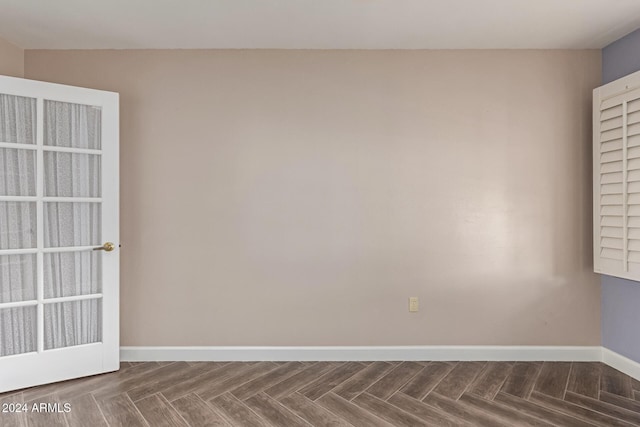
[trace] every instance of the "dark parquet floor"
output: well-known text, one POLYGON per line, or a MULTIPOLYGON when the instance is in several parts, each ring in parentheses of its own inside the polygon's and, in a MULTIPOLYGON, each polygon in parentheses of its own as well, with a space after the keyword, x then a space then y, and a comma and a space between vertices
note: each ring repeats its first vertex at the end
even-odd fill
POLYGON ((640 382, 601 363, 527 362, 195 362, 146 362, 142 363, 124 363, 118 372, 37 387, 0 395, 1 405, 19 404, 29 412, 0 413, 1 427, 56 426, 194 426, 331 426, 335 427, 366 426, 640 426, 640 382), (31 410, 43 403, 58 404, 59 411, 39 412, 31 410), (70 410, 65 412, 64 403, 70 404, 70 410))

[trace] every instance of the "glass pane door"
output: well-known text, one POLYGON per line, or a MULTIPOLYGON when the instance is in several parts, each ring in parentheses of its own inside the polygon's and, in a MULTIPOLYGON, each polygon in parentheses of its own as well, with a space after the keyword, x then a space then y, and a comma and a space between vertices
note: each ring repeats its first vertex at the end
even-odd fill
POLYGON ((102 342, 102 251, 94 250, 102 244, 102 180, 101 108, 87 105, 0 94, 0 357, 36 352, 42 353, 50 350, 102 342))
POLYGON ((119 135, 118 125, 119 103, 117 93, 16 78, 0 76, 0 393, 27 387, 119 370, 119 181, 118 177, 119 135))

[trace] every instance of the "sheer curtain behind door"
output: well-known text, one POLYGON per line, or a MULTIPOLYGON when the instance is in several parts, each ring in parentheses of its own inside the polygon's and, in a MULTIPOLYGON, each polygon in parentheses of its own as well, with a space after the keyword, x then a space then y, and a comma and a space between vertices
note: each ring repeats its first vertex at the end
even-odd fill
MULTIPOLYGON (((4 95, 0 94, 0 142, 6 143, 0 149, 0 196, 36 196, 36 154, 35 150, 6 148, 14 144, 22 144, 35 147, 36 137, 36 99, 4 95)), ((36 202, 10 200, 0 201, 0 250, 15 249, 32 249, 37 247, 36 236, 36 202)), ((0 303, 7 303, 36 300, 36 254, 0 255, 0 303)), ((36 351, 36 306, 0 309, 0 356, 36 351)))
MULTIPOLYGON (((42 226, 42 248, 93 246, 100 243, 100 203, 50 200, 46 197, 71 197, 94 198, 100 197, 100 155, 43 150, 43 194, 36 194, 36 151, 23 148, 1 148, 0 153, 0 196, 44 196, 42 226)), ((46 252, 42 254, 43 299, 100 293, 101 289, 100 278, 100 254, 92 251, 72 251, 68 252, 46 252)), ((82 301, 52 302, 44 304, 44 350, 100 341, 100 300, 91 299, 82 301)), ((100 113, 92 107, 58 102, 44 101, 44 146, 100 149, 100 113)), ((34 249, 38 247, 37 234, 36 201, 8 201, 0 203, 0 249, 34 249)), ((37 300, 37 254, 0 255, 0 303, 37 300)), ((36 103, 34 99, 0 95, 0 142, 36 145, 36 103)), ((0 309, 0 356, 36 351, 36 306, 0 309)))

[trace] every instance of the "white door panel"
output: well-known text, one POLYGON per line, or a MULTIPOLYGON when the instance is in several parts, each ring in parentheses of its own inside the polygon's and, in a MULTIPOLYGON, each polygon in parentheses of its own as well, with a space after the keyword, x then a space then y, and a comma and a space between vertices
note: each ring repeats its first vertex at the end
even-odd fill
POLYGON ((118 132, 118 94, 114 93, 0 76, 0 392, 119 369, 119 313, 118 132), (99 250, 106 241, 114 243, 112 251, 99 250))

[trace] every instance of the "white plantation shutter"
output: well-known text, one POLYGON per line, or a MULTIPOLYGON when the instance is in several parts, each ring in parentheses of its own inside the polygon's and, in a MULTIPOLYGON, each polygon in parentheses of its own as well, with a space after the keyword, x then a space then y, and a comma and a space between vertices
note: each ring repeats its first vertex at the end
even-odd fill
POLYGON ((594 144, 593 148, 594 214, 594 272, 636 280, 640 280, 640 72, 631 75, 594 90, 593 129, 594 144))

